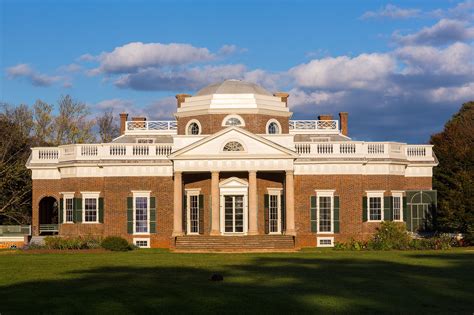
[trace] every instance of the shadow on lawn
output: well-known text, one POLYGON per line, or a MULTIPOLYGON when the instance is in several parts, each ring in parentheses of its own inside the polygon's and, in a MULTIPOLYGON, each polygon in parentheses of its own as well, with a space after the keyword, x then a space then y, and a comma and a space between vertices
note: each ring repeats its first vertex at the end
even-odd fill
POLYGON ((30 282, 17 284, 2 288, 0 313, 154 313, 158 312, 173 313, 332 313, 472 313, 474 309, 473 282, 473 255, 465 254, 433 255, 419 255, 407 254, 406 257, 416 256, 422 261, 418 264, 412 259, 407 263, 380 260, 360 259, 355 254, 353 259, 335 257, 331 258, 279 256, 273 257, 260 256, 238 265, 219 265, 215 268, 169 267, 116 267, 81 270, 69 274, 73 279, 30 282), (221 272, 225 278, 223 282, 212 282, 207 279, 216 271, 221 272), (431 258, 436 265, 423 264, 423 258, 431 258))

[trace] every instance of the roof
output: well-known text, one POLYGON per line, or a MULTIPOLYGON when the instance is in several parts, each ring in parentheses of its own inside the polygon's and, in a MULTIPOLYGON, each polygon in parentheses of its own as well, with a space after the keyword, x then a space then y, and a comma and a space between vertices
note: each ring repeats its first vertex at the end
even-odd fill
POLYGON ((240 80, 230 79, 232 80, 226 80, 222 82, 218 83, 212 84, 198 91, 194 96, 199 96, 217 94, 257 94, 262 95, 273 96, 272 94, 260 86, 251 82, 247 82, 240 80))

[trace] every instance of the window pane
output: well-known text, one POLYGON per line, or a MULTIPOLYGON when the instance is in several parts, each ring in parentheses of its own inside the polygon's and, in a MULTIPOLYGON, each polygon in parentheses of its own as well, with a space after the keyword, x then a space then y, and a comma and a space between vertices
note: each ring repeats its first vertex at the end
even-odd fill
POLYGON ((375 221, 383 220, 382 219, 381 198, 382 197, 370 197, 369 200, 369 219, 375 221))
POLYGON ((393 197, 393 220, 401 220, 401 197, 393 197))
POLYGON ((97 198, 85 198, 84 200, 85 218, 85 222, 97 222, 97 198))
POLYGON ((140 233, 147 233, 148 231, 148 198, 146 197, 136 197, 135 200, 135 232, 140 233))
POLYGON ((269 232, 279 232, 278 229, 278 195, 269 195, 269 232))
POLYGON ((199 231, 199 211, 198 196, 194 195, 189 197, 189 201, 190 207, 189 209, 190 213, 190 233, 198 233, 199 231))
POLYGON ((332 220, 331 213, 331 197, 319 197, 319 231, 322 232, 331 232, 331 224, 332 220))
POLYGON ((66 199, 65 200, 65 205, 66 215, 65 222, 73 222, 73 198, 68 198, 66 199))

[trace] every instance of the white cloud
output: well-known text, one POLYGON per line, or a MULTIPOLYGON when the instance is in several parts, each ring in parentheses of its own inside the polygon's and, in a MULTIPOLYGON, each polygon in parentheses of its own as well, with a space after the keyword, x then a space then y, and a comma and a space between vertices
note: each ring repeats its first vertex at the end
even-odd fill
POLYGON ((228 44, 224 45, 219 49, 218 54, 222 56, 227 56, 236 53, 242 53, 247 51, 247 49, 245 48, 239 48, 238 46, 234 45, 226 45, 228 44))
POLYGON ((466 22, 446 19, 442 19, 434 25, 430 27, 426 27, 416 33, 403 36, 397 33, 393 34, 394 40, 403 45, 441 45, 458 41, 468 41, 474 38, 474 27, 469 27, 466 22))
POLYGON ((376 11, 367 11, 360 17, 361 19, 380 18, 403 19, 415 17, 419 16, 421 11, 418 9, 404 9, 388 3, 385 7, 383 7, 376 11))
POLYGON ((468 0, 457 4, 455 7, 444 10, 442 9, 437 9, 432 11, 428 13, 428 16, 438 18, 450 18, 459 20, 470 21, 474 20, 474 0, 468 0))
POLYGON ((331 57, 313 60, 308 63, 299 65, 289 70, 289 72, 294 78, 298 86, 312 88, 323 89, 377 89, 384 85, 387 76, 395 69, 396 63, 394 59, 388 54, 382 54, 375 53, 371 54, 362 54, 353 58, 347 56, 331 57))
POLYGON ((90 73, 96 74, 101 73, 126 73, 135 72, 141 69, 153 67, 175 66, 198 62, 211 61, 216 57, 206 48, 201 48, 186 44, 173 43, 169 44, 133 42, 122 46, 117 47, 111 52, 104 52, 99 56, 100 66, 90 73))
POLYGON ((18 64, 18 65, 7 68, 7 74, 10 79, 24 78, 25 79, 35 86, 41 87, 45 87, 49 86, 58 81, 62 78, 58 76, 51 76, 37 72, 27 64, 18 64))
POLYGON ((430 90, 427 93, 429 99, 433 102, 437 102, 462 103, 467 101, 474 100, 474 82, 473 82, 457 87, 441 87, 436 89, 430 90))
POLYGON ((289 106, 293 109, 300 106, 309 105, 313 104, 318 105, 330 102, 333 103, 338 103, 342 101, 345 96, 346 96, 347 92, 343 91, 333 92, 323 91, 325 90, 311 91, 307 92, 298 88, 294 88, 289 91, 290 96, 289 99, 289 106))

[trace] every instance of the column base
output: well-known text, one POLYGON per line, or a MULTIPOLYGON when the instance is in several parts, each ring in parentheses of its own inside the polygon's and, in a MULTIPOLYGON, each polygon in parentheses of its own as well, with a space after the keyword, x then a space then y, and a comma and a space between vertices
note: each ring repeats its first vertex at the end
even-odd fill
POLYGON ((221 234, 221 232, 219 231, 211 231, 210 234, 212 236, 220 236, 221 234))
POLYGON ((247 235, 259 235, 258 231, 248 231, 247 235))
POLYGON ((186 235, 182 232, 173 232, 172 235, 172 237, 182 236, 186 235))
POLYGON ((296 231, 294 230, 286 230, 284 234, 287 235, 296 236, 296 231))

